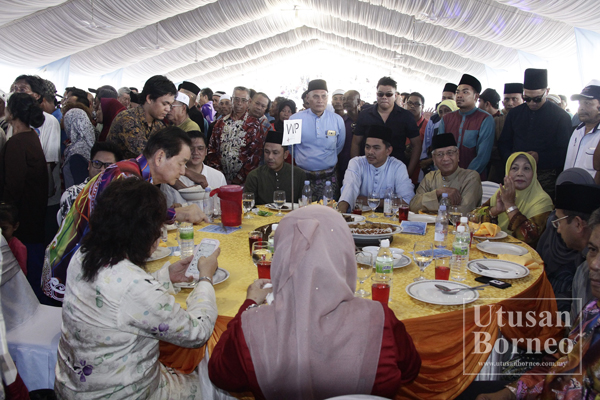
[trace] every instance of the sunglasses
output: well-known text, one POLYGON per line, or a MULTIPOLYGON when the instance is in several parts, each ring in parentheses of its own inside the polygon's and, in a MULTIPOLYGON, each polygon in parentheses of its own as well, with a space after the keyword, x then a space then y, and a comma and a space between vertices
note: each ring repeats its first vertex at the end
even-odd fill
POLYGON ((530 102, 540 103, 543 100, 544 96, 543 94, 542 96, 538 96, 533 98, 527 96, 523 96, 523 101, 527 103, 530 102))
POLYGON ((97 169, 101 169, 102 167, 107 168, 114 163, 104 163, 98 160, 94 160, 92 161, 91 162, 92 166, 97 169))
POLYGON ((394 96, 394 93, 389 93, 377 92, 377 97, 389 97, 387 98, 394 96))

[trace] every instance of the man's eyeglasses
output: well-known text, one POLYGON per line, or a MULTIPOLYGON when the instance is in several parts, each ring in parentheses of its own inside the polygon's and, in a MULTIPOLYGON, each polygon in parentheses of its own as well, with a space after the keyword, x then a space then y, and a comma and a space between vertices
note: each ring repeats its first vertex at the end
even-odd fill
POLYGON ((13 88, 14 92, 17 93, 27 93, 31 92, 31 87, 28 85, 14 85, 13 88))
POLYGON ((442 159, 446 156, 451 157, 455 156, 458 152, 458 150, 450 150, 446 152, 437 152, 433 153, 433 156, 438 159, 442 159))
POLYGON ((233 102, 238 102, 247 103, 249 100, 247 98, 243 98, 235 97, 231 100, 233 100, 233 102))
POLYGON ((543 101, 544 95, 540 96, 539 96, 532 98, 533 97, 523 96, 523 101, 527 103, 532 101, 536 103, 539 103, 543 101))
POLYGON ((551 221, 552 224, 555 229, 558 229, 559 225, 560 225, 559 222, 560 221, 569 217, 570 216, 565 216, 551 221))
POLYGON ((411 101, 408 101, 407 104, 409 106, 414 106, 419 107, 423 104, 419 103, 415 103, 411 101))
POLYGON ((394 96, 394 93, 389 93, 391 92, 385 93, 381 92, 377 92, 377 97, 389 97, 387 98, 394 96))
POLYGON ((106 168, 107 168, 114 163, 104 163, 98 160, 94 160, 92 161, 91 162, 92 166, 97 169, 106 168))

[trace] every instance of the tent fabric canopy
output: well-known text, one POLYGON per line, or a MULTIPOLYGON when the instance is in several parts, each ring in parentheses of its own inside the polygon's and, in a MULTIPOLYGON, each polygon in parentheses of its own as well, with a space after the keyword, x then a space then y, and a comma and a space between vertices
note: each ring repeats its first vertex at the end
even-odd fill
POLYGON ((282 57, 297 55, 311 48, 325 49, 397 69, 409 76, 418 76, 432 83, 457 82, 463 72, 482 77, 490 71, 505 71, 530 67, 524 60, 552 61, 578 58, 576 28, 600 33, 600 2, 596 0, 433 0, 413 1, 391 0, 73 0, 0 0, 4 4, 0 20, 0 37, 8 39, 0 41, 0 64, 16 67, 41 67, 66 57, 70 73, 95 76, 119 73, 124 81, 140 81, 156 74, 165 74, 174 81, 191 80, 201 85, 238 74, 244 69, 275 62, 282 57))

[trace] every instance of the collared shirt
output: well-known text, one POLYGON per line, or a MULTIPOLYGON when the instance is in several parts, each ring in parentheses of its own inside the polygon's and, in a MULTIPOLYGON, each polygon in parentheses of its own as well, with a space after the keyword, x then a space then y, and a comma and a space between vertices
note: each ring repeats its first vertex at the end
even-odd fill
POLYGON ((438 134, 447 133, 445 132, 453 133, 459 149, 459 166, 462 168, 475 170, 481 174, 484 173, 489 161, 494 142, 495 128, 493 117, 488 113, 476 107, 465 113, 459 110, 445 115, 439 125, 438 134))
POLYGON ((150 136, 166 126, 163 122, 155 119, 149 127, 143 106, 142 105, 122 111, 114 118, 106 141, 114 143, 119 147, 125 159, 137 157, 144 149, 150 136))
POLYGON ((62 222, 70 210, 72 206, 79 194, 87 184, 91 178, 87 177, 82 183, 71 186, 65 190, 60 199, 60 207, 57 213, 57 220, 59 227, 62 223, 62 222))
POLYGON ((210 101, 201 106, 201 111, 205 118, 210 124, 214 121, 215 113, 216 113, 213 106, 213 103, 214 102, 210 101))
POLYGON ((243 183, 250 171, 258 167, 263 150, 266 135, 265 126, 257 119, 251 116, 246 112, 240 120, 233 120, 230 114, 219 120, 215 124, 210 138, 206 160, 207 165, 222 171, 229 183, 236 179, 243 183))
POLYGON ((410 210, 416 213, 422 210, 429 212, 437 212, 439 206, 438 197, 435 190, 445 187, 455 188, 459 191, 461 196, 460 211, 466 213, 481 205, 482 193, 482 189, 480 177, 476 171, 465 169, 458 167, 457 170, 448 176, 444 177, 439 170, 428 173, 421 182, 415 194, 410 203, 410 210))
POLYGON ((441 123, 441 119, 438 113, 432 115, 431 119, 427 122, 424 135, 422 146, 422 152, 420 158, 421 160, 429 158, 428 149, 432 143, 432 137, 438 133, 439 124, 441 123))
POLYGON ((572 130, 571 119, 567 113, 558 106, 547 100, 540 109, 535 111, 530 110, 526 103, 520 105, 510 110, 506 117, 502 133, 498 141, 498 147, 504 163, 511 154, 518 151, 535 151, 539 154, 538 175, 540 170, 556 169, 561 170, 564 165, 570 137, 572 130))
POLYGON ((188 117, 183 123, 177 126, 179 128, 187 132, 192 131, 201 131, 199 125, 188 117))
POLYGON ((384 125, 392 130, 392 137, 391 144, 393 148, 391 155, 397 159, 407 164, 409 160, 405 160, 406 138, 411 139, 419 136, 419 131, 412 114, 395 104, 385 123, 378 111, 378 106, 373 106, 361 111, 358 118, 356 127, 354 134, 360 136, 366 136, 369 125, 384 125))
POLYGON ((388 157, 385 163, 378 168, 368 163, 366 156, 360 156, 351 159, 345 174, 339 202, 344 201, 350 205, 350 210, 354 207, 355 201, 358 196, 367 196, 374 190, 378 192, 382 199, 385 195, 386 188, 392 188, 405 202, 409 203, 414 195, 414 186, 409 177, 407 171, 405 164, 393 157, 388 157))
MULTIPOLYGON (((62 301, 67 272, 67 268, 72 256, 80 246, 81 239, 86 235, 89 229, 89 219, 98 197, 114 179, 137 177, 153 184, 148 162, 142 154, 135 159, 124 160, 111 165, 102 173, 92 178, 80 193, 64 220, 58 232, 46 250, 42 280, 43 291, 49 297, 62 301)), ((175 219, 175 210, 171 208, 168 211, 168 223, 173 223, 175 219)))
MULTIPOLYGON (((208 184, 208 188, 215 189, 227 184, 225 177, 223 173, 207 165, 203 165, 203 168, 201 174, 205 176, 208 184)), ((170 206, 174 203, 183 204, 187 202, 181 195, 178 190, 175 189, 165 182, 159 186, 161 186, 161 190, 165 195, 167 202, 167 206, 170 206)), ((179 179, 182 183, 188 187, 196 186, 197 184, 186 176, 181 176, 179 179)), ((218 201, 218 196, 213 196, 214 199, 218 201)))
POLYGON ((346 137, 343 149, 338 155, 338 177, 343 178, 348 165, 350 159, 351 147, 353 136, 353 131, 356 126, 356 122, 346 113, 342 118, 343 119, 346 131, 346 137))
POLYGON ((573 133, 570 139, 564 167, 564 169, 573 168, 575 167, 582 168, 588 171, 593 178, 597 172, 593 167, 593 156, 600 139, 600 123, 595 126, 589 133, 586 133, 586 128, 585 123, 581 123, 573 133))
MULTIPOLYGON (((282 169, 276 172, 271 169, 266 165, 261 166, 249 173, 243 192, 255 193, 255 205, 261 205, 273 202, 273 192, 277 190, 284 190, 286 193, 286 201, 292 202, 291 187, 292 189, 291 174, 292 166, 284 162, 282 169)), ((306 176, 304 171, 298 167, 294 166, 294 203, 301 196, 306 176)))
POLYGON ((299 112, 291 116, 289 120, 298 119, 302 120, 302 143, 294 146, 294 155, 297 165, 301 168, 307 171, 320 171, 332 168, 338 163, 338 154, 342 151, 345 141, 346 135, 346 131, 343 119, 338 115, 332 112, 325 110, 321 116, 314 114, 312 110, 308 109, 299 112))

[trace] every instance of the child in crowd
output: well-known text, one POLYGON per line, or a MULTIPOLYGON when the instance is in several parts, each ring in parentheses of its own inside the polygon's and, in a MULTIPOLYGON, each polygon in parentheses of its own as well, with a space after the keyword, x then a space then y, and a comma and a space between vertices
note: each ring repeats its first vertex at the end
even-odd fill
POLYGON ((13 233, 19 228, 18 215, 18 211, 16 207, 10 204, 4 203, 0 203, 0 229, 17 261, 22 269, 24 274, 27 275, 27 250, 24 244, 20 240, 13 236, 13 233))

